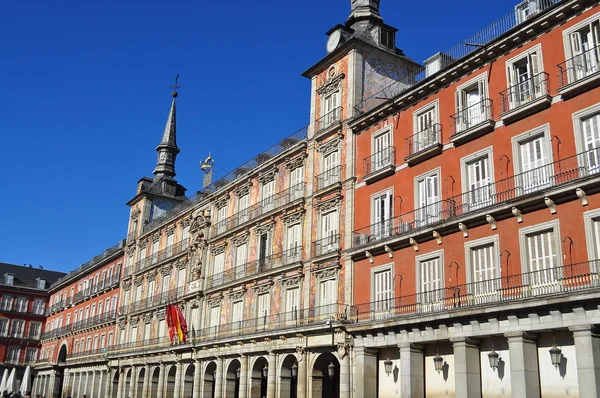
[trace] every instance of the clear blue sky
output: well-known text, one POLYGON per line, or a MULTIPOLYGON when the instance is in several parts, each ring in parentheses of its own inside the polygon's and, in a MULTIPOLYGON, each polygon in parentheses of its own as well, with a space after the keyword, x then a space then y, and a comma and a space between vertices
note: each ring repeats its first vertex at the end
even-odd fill
MULTIPOLYGON (((169 86, 178 71, 182 87, 178 101, 178 142, 181 152, 177 160, 178 179, 191 193, 202 187, 198 163, 210 151, 222 169, 230 170, 308 123, 310 83, 299 74, 325 55, 326 31, 336 24, 344 22, 349 12, 350 0, 161 1, 103 0, 4 0, 0 17, 2 96, 0 111, 2 146, 0 165, 5 177, 0 190, 0 262, 41 265, 48 269, 70 271, 125 237, 128 209, 124 204, 133 197, 139 177, 152 175, 156 159, 155 147, 159 141, 171 102, 169 86)), ((515 0, 412 1, 382 0, 381 11, 386 23, 398 28, 397 46, 419 63, 437 51, 446 50, 512 10, 515 0)))

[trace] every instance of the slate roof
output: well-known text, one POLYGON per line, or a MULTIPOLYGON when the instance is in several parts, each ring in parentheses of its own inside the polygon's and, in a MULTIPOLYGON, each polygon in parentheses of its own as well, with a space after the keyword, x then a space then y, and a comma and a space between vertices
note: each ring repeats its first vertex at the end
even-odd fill
POLYGON ((8 273, 14 275, 14 282, 12 286, 17 287, 25 287, 37 289, 37 279, 41 278, 46 280, 46 291, 51 287, 49 286, 61 277, 65 275, 65 273, 33 267, 13 264, 4 263, 0 262, 0 286, 10 286, 5 284, 4 274, 8 273))

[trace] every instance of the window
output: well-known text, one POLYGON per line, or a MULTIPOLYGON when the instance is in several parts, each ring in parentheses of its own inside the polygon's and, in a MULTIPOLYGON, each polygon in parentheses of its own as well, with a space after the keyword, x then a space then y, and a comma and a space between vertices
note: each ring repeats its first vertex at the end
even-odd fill
POLYGON ((24 320, 18 320, 14 319, 13 318, 12 323, 11 337, 15 337, 22 338, 24 333, 24 320))
MULTIPOLYGON (((155 295, 156 291, 156 281, 153 279, 148 282, 148 288, 146 296, 147 300, 151 300, 155 295)), ((99 312, 101 308, 99 304, 99 312)), ((154 304, 153 302, 152 306, 154 304)))
POLYGON ((243 301, 241 300, 237 300, 232 303, 231 320, 234 329, 239 329, 242 327, 243 313, 243 301))
POLYGON ((270 307, 270 293, 266 293, 258 295, 257 300, 257 311, 258 325, 267 325, 269 321, 270 307))
POLYGON ((263 213, 273 210, 274 206, 275 182, 275 180, 262 183, 260 195, 261 204, 263 209, 263 213))
POLYGON ((218 331, 218 327, 220 324, 220 306, 213 306, 210 308, 209 319, 209 329, 210 327, 212 333, 217 333, 218 331))
POLYGON ((519 174, 517 183, 521 188, 521 192, 517 192, 518 195, 536 191, 547 187, 550 183, 554 168, 546 166, 552 163, 552 156, 550 147, 549 130, 547 126, 543 126, 512 138, 515 163, 515 175, 519 174))
POLYGON ((173 247, 175 235, 174 233, 169 234, 171 235, 167 235, 166 240, 166 256, 169 257, 173 255, 173 247))
POLYGON ((472 127, 480 124, 490 119, 489 107, 487 100, 487 88, 486 86, 487 74, 482 74, 473 80, 460 86, 457 90, 455 99, 457 108, 457 113, 455 116, 455 131, 458 133, 467 130, 472 127))
POLYGON ((8 363, 18 363, 20 359, 20 354, 21 350, 20 347, 8 347, 6 353, 6 360, 4 360, 8 363))
POLYGON ((30 322, 29 327, 29 337, 35 339, 39 339, 41 330, 41 325, 43 325, 39 322, 30 322))
POLYGON ((12 309, 13 301, 13 297, 9 295, 4 295, 2 298, 2 310, 5 311, 11 311, 12 309))
POLYGON ((0 318, 0 336, 8 336, 8 319, 6 318, 0 318))
POLYGON ((100 348, 102 349, 106 348, 106 335, 104 334, 102 334, 100 340, 100 348))
POLYGON ((422 307, 423 311, 435 310, 440 309, 443 305, 442 301, 444 297, 444 278, 443 255, 443 251, 436 252, 416 257, 417 275, 417 283, 418 295, 417 300, 422 307))
POLYGON ((508 98, 503 99, 508 102, 506 110, 515 108, 547 93, 545 86, 546 83, 544 75, 539 73, 544 69, 541 58, 541 47, 539 45, 531 49, 506 62, 507 72, 508 98))
POLYGON ((394 47, 394 32, 388 29, 382 28, 380 28, 380 44, 385 47, 393 49, 394 47))
POLYGON ((36 348, 28 348, 26 349, 25 358, 25 363, 30 364, 31 364, 36 361, 38 349, 36 348))
MULTIPOLYGON (((102 315, 103 311, 103 303, 104 302, 100 301, 98 303, 98 315, 102 315)), ((151 283, 155 282, 153 281, 149 282, 151 283)))
POLYGON ((465 210, 472 210, 491 205, 493 196, 492 187, 493 178, 492 173, 493 165, 489 159, 493 159, 492 153, 492 149, 490 147, 484 151, 461 159, 461 163, 463 175, 463 190, 466 194, 467 203, 469 207, 465 210))
POLYGON ((588 256, 588 260, 592 262, 590 266, 597 272, 598 265, 596 260, 600 260, 600 210, 597 209, 585 212, 584 213, 585 227, 588 256))
POLYGON ((270 254, 271 247, 270 240, 270 233, 266 231, 261 233, 260 234, 258 240, 258 255, 259 265, 265 264, 267 258, 270 254))
POLYGON ((321 312, 325 314, 330 314, 336 310, 331 306, 337 303, 337 281, 334 277, 333 279, 321 280, 319 283, 319 305, 321 308, 321 312))
MULTIPOLYGON (((181 235, 181 242, 182 250, 186 249, 188 247, 189 237, 189 224, 186 224, 188 225, 182 226, 181 235)), ((226 205, 224 208, 225 216, 222 218, 225 219, 227 214, 227 210, 226 205)), ((221 220, 220 217, 219 220, 221 220)))
POLYGON ((595 73, 600 70, 600 17, 598 14, 574 26, 572 30, 564 32, 566 41, 565 47, 568 51, 567 58, 571 58, 567 62, 567 66, 569 82, 574 82, 595 73))
POLYGON ((293 259, 299 259, 299 254, 301 253, 302 243, 302 230, 301 223, 297 223, 293 225, 288 225, 286 229, 286 256, 290 257, 293 259))
POLYGON ((392 234, 393 224, 392 218, 393 218, 393 207, 392 191, 388 190, 374 195, 372 198, 372 229, 371 233, 378 239, 384 238, 389 236, 392 234))
POLYGON ((321 226, 320 228, 321 238, 317 246, 318 250, 317 255, 321 255, 333 252, 339 249, 338 226, 339 226, 338 211, 336 210, 322 214, 321 219, 321 226))
POLYGON ((248 209, 250 205, 250 195, 251 194, 247 193, 238 198, 238 223, 243 223, 249 220, 249 213, 248 209))
POLYGON ((290 172, 290 187, 292 191, 292 200, 296 200, 304 196, 304 166, 299 166, 301 167, 297 167, 290 172))
POLYGON ((37 280, 37 289, 45 289, 46 287, 46 280, 39 278, 37 280))
POLYGON ((212 272, 213 277, 219 275, 223 274, 224 269, 225 257, 225 253, 220 253, 214 256, 213 265, 213 274, 212 272))
POLYGON ((71 314, 68 314, 67 317, 66 325, 69 325, 71 322, 71 314))
MULTIPOLYGON (((145 246, 143 246, 139 253, 139 259, 137 260, 142 260, 146 258, 146 253, 147 247, 145 246)), ((86 288, 88 287, 84 285, 84 288, 86 288)))
POLYGON ((158 254, 160 243, 160 237, 155 237, 151 249, 151 260, 152 264, 156 263, 158 259, 157 252, 158 254))
POLYGON ((298 311, 300 307, 300 290, 298 286, 293 288, 287 288, 285 292, 285 310, 286 316, 285 314, 286 321, 295 321, 299 319, 300 315, 298 311))
POLYGON ((389 130, 387 130, 384 132, 373 136, 372 141, 372 156, 370 164, 370 169, 367 171, 370 173, 380 170, 388 166, 392 165, 393 161, 392 153, 390 148, 392 147, 391 142, 391 134, 389 130))
POLYGON ((441 212, 442 211, 440 202, 441 198, 440 191, 440 169, 436 170, 415 178, 416 194, 415 202, 419 206, 416 213, 416 222, 417 226, 422 226, 437 222, 440 220, 441 212))
POLYGON ((388 310, 394 307, 394 291, 392 275, 392 269, 390 265, 380 266, 371 270, 371 296, 373 303, 372 311, 374 311, 375 317, 377 319, 382 319, 388 316, 388 310))
POLYGON ((187 269, 185 266, 177 271, 177 287, 179 288, 183 288, 185 285, 187 273, 187 269))
POLYGON ((110 332, 108 335, 108 347, 111 347, 113 344, 114 336, 113 332, 110 332))
POLYGON ((339 90, 326 96, 323 101, 323 111, 320 121, 318 129, 320 130, 325 129, 329 127, 339 120, 340 116, 339 108, 339 90))
POLYGON ((524 278, 523 283, 529 285, 535 285, 552 283, 558 280, 561 276, 560 264, 561 266, 560 254, 559 227, 558 220, 547 223, 521 229, 519 233, 521 248, 521 260, 523 267, 524 278))
POLYGON ((498 243, 498 235, 473 241, 465 243, 465 256, 467 264, 467 281, 470 287, 469 293, 477 296, 495 294, 497 290, 502 287, 499 279, 500 275, 498 243))
POLYGON ((583 172, 592 173, 596 173, 600 172, 600 103, 599 103, 573 114, 573 118, 576 144, 577 148, 577 152, 582 154, 578 158, 579 165, 583 172))
POLYGON ((14 283, 14 275, 8 274, 9 273, 5 274, 5 284, 8 285, 13 285, 14 283))
POLYGON ((137 325, 131 327, 130 332, 129 341, 135 343, 137 340, 137 334, 138 330, 137 325))
POLYGON ((95 336, 94 337, 92 349, 95 350, 98 348, 98 342, 99 340, 97 335, 95 336))
POLYGON ((555 1, 553 0, 524 0, 515 7, 515 14, 517 25, 527 20, 538 13, 553 5, 555 1))
POLYGON ((338 167, 339 163, 339 154, 337 150, 327 154, 323 158, 323 165, 324 173, 322 174, 322 178, 318 188, 321 189, 329 186, 340 181, 340 171, 338 167))
POLYGON ((228 213, 228 209, 227 205, 225 205, 217 209, 217 220, 216 227, 217 233, 221 233, 225 231, 227 229, 227 225, 226 221, 228 213))
POLYGON ((162 281, 162 292, 165 293, 169 291, 170 289, 170 275, 164 275, 162 281))
POLYGON ((438 123, 438 102, 437 100, 432 104, 428 104, 414 113, 414 118, 413 122, 414 126, 414 135, 412 143, 412 148, 409 148, 411 153, 416 153, 435 145, 441 142, 438 132, 435 125, 438 123))

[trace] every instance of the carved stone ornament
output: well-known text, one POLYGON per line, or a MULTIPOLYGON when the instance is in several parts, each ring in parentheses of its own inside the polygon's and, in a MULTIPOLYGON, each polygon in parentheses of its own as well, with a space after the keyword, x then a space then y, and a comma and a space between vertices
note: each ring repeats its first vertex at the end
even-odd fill
POLYGON ((328 266, 327 268, 323 268, 315 270, 312 271, 314 277, 321 280, 334 278, 337 277, 339 268, 338 269, 337 262, 335 266, 328 266))
POLYGON ((248 182, 236 188, 234 192, 235 196, 239 198, 249 194, 252 183, 250 182, 248 182))
POLYGON ((141 240, 138 245, 141 250, 145 249, 147 246, 148 242, 145 238, 144 240, 141 240))
POLYGON ((337 343, 337 345, 336 350, 340 358, 340 359, 344 359, 344 357, 348 354, 349 348, 346 344, 342 343, 337 343))
POLYGON ((155 312, 155 313, 158 320, 161 321, 166 319, 166 310, 164 309, 162 309, 155 312))
POLYGON ((192 266, 191 270, 192 280, 196 280, 200 279, 201 276, 202 266, 201 264, 196 264, 192 266))
POLYGON ((194 309, 195 308, 199 308, 201 304, 201 300, 197 297, 190 300, 190 307, 194 309))
POLYGON ((301 223, 304 215, 304 211, 303 209, 299 211, 297 211, 288 215, 283 216, 282 220, 284 225, 292 225, 297 223, 301 223))
POLYGON ((266 233, 272 232, 274 228, 275 223, 274 221, 270 221, 256 226, 254 228, 256 234, 259 235, 266 233))
POLYGON ((125 318, 118 320, 119 329, 124 330, 126 328, 127 324, 127 319, 125 318))
POLYGON ((144 280, 143 277, 138 277, 135 281, 135 285, 136 287, 142 285, 144 280))
POLYGON ((286 169, 291 172, 292 171, 303 166, 304 166, 305 160, 307 156, 307 154, 302 154, 300 155, 295 157, 290 160, 288 160, 285 164, 286 169))
POLYGON ((259 285, 253 286, 252 289, 253 289, 255 294, 258 295, 267 294, 265 293, 270 293, 272 285, 272 283, 270 282, 268 283, 263 283, 259 285))
POLYGON ((145 313, 143 316, 143 320, 145 324, 147 324, 151 323, 153 317, 152 313, 145 313))
POLYGON ((181 270, 187 267, 188 262, 186 258, 182 259, 176 263, 175 262, 175 267, 179 270, 181 270))
POLYGON ((161 236, 161 232, 160 231, 156 232, 153 236, 152 234, 152 242, 155 243, 160 241, 161 236))
POLYGON ((297 355, 301 356, 306 353, 306 349, 305 348, 301 346, 297 346, 296 349, 296 351, 297 355))
POLYGON ((286 288, 295 287, 299 286, 302 282, 303 278, 303 275, 294 275, 296 276, 286 277, 287 278, 281 280, 281 285, 286 288))
POLYGON ((123 281, 121 285, 122 289, 126 291, 130 289, 131 287, 131 280, 126 280, 128 281, 123 281))
POLYGON ((339 149, 339 145, 341 141, 341 136, 340 138, 339 136, 335 138, 323 143, 317 148, 317 152, 321 153, 323 157, 324 156, 328 154, 336 151, 339 149))
POLYGON ((155 281, 158 274, 158 271, 155 270, 150 272, 146 275, 147 280, 150 281, 155 281))
POLYGON ((230 301, 236 301, 243 300, 245 296, 246 290, 247 289, 241 288, 243 289, 239 289, 228 292, 228 296, 230 301))
POLYGON ((165 231, 166 235, 166 236, 170 236, 174 234, 176 229, 174 225, 170 225, 172 226, 168 226, 165 231))
POLYGON ((222 302, 223 298, 221 295, 217 295, 217 296, 210 297, 206 299, 207 305, 210 307, 219 306, 222 302))
POLYGON ((212 255, 217 255, 225 252, 227 246, 227 242, 224 242, 218 245, 211 246, 210 249, 212 255))
POLYGON ((172 266, 169 264, 165 264, 165 265, 161 267, 160 271, 163 276, 170 275, 172 270, 172 266))
POLYGON ((322 96, 325 96, 336 91, 341 90, 342 86, 342 82, 346 75, 342 73, 336 75, 332 77, 328 74, 328 78, 322 86, 317 89, 317 93, 322 96))
POLYGON ((227 194, 217 199, 214 204, 217 209, 220 209, 224 207, 228 204, 229 198, 229 194, 227 194))
POLYGON ((244 233, 239 235, 232 238, 231 240, 234 247, 240 246, 247 243, 249 238, 249 233, 247 232, 244 233))
POLYGON ((135 248, 136 250, 135 244, 132 245, 127 247, 126 251, 128 256, 131 257, 133 257, 135 253, 135 248))
POLYGON ((258 176, 258 181, 262 184, 264 184, 274 180, 278 171, 277 168, 272 168, 272 169, 261 172, 258 176))
POLYGON ((185 228, 189 226, 191 222, 191 219, 192 218, 188 217, 180 221, 181 228, 185 228))
POLYGON ((138 208, 136 208, 132 210, 131 214, 131 218, 132 220, 136 220, 138 219, 141 212, 138 208))
POLYGON ((337 196, 333 198, 325 201, 316 203, 314 206, 318 211, 322 213, 325 212, 335 209, 339 208, 339 207, 341 203, 341 196, 337 196))

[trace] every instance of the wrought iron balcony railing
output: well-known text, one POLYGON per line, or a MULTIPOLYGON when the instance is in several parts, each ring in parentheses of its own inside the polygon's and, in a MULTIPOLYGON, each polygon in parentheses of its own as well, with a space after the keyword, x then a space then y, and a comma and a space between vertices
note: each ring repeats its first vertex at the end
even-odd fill
POLYGON ((184 252, 188 247, 188 239, 183 239, 181 241, 167 247, 143 259, 140 259, 135 265, 135 272, 138 272, 144 269, 148 268, 165 260, 167 260, 184 252))
POLYGON ((522 81, 501 92, 500 91, 501 109, 502 113, 507 112, 542 97, 549 95, 549 74, 542 72, 528 79, 522 81))
POLYGON ((93 296, 96 294, 108 289, 114 288, 118 286, 120 282, 120 273, 118 272, 109 278, 108 277, 96 283, 77 293, 71 298, 67 299, 63 304, 63 308, 73 303, 77 303, 93 296))
POLYGON ((152 308, 174 302, 176 300, 184 294, 184 287, 179 287, 181 288, 172 289, 167 292, 140 300, 137 301, 130 304, 125 304, 120 307, 119 311, 119 315, 126 315, 133 312, 151 309, 152 308))
POLYGON ((98 326, 103 324, 108 323, 115 321, 116 317, 116 312, 113 310, 108 312, 75 322, 71 326, 71 331, 76 332, 85 329, 98 326))
POLYGON ((417 133, 410 137, 406 138, 406 157, 412 156, 426 150, 442 144, 441 137, 442 125, 437 123, 417 133))
POLYGON ((44 340, 63 337, 72 331, 72 324, 68 325, 53 329, 53 330, 42 333, 40 340, 44 340))
POLYGON ((559 88, 582 80, 587 77, 600 72, 600 46, 596 46, 572 57, 564 62, 557 65, 559 81, 559 88))
POLYGON ((364 159, 364 174, 369 175, 377 172, 387 167, 395 166, 395 147, 390 146, 364 159))
POLYGON ((454 135, 465 132, 470 129, 487 122, 491 121, 492 117, 492 109, 493 101, 489 99, 484 99, 477 103, 459 110, 457 113, 451 116, 452 122, 453 120, 452 126, 454 130, 454 135))
POLYGON ((257 203, 223 220, 217 222, 212 228, 213 238, 231 230, 249 221, 257 218, 298 200, 305 197, 305 183, 300 183, 283 191, 264 199, 257 203))
POLYGON ((341 182, 342 166, 336 166, 320 174, 315 177, 317 191, 328 187, 334 184, 341 182))
POLYGON ((336 235, 331 235, 313 242, 312 247, 312 256, 317 257, 337 252, 341 249, 341 235, 335 234, 336 235))
POLYGON ((600 287, 599 260, 594 261, 567 265, 487 280, 479 281, 431 291, 397 297, 356 305, 356 322, 367 322, 440 312, 458 308, 480 307, 484 304, 488 310, 493 303, 507 303, 527 299, 594 289, 600 287))
POLYGON ((338 107, 320 117, 319 119, 315 120, 315 133, 317 134, 333 126, 341 121, 342 115, 342 107, 338 107))
POLYGON ((270 271, 276 268, 288 265, 302 261, 302 248, 298 247, 292 249, 251 261, 206 278, 206 289, 213 288, 228 283, 248 277, 270 271))
POLYGON ((123 278, 126 278, 132 275, 132 266, 128 266, 123 269, 123 278))
POLYGON ((90 357, 96 357, 100 355, 106 354, 108 350, 107 348, 96 348, 98 349, 87 350, 83 351, 75 352, 71 354, 67 355, 67 359, 74 359, 90 357))
POLYGON ((594 175, 600 175, 600 148, 596 148, 495 182, 447 199, 436 202, 400 215, 396 217, 353 231, 353 247, 359 247, 399 237, 442 222, 499 204, 530 194, 543 191, 582 178, 594 175))

